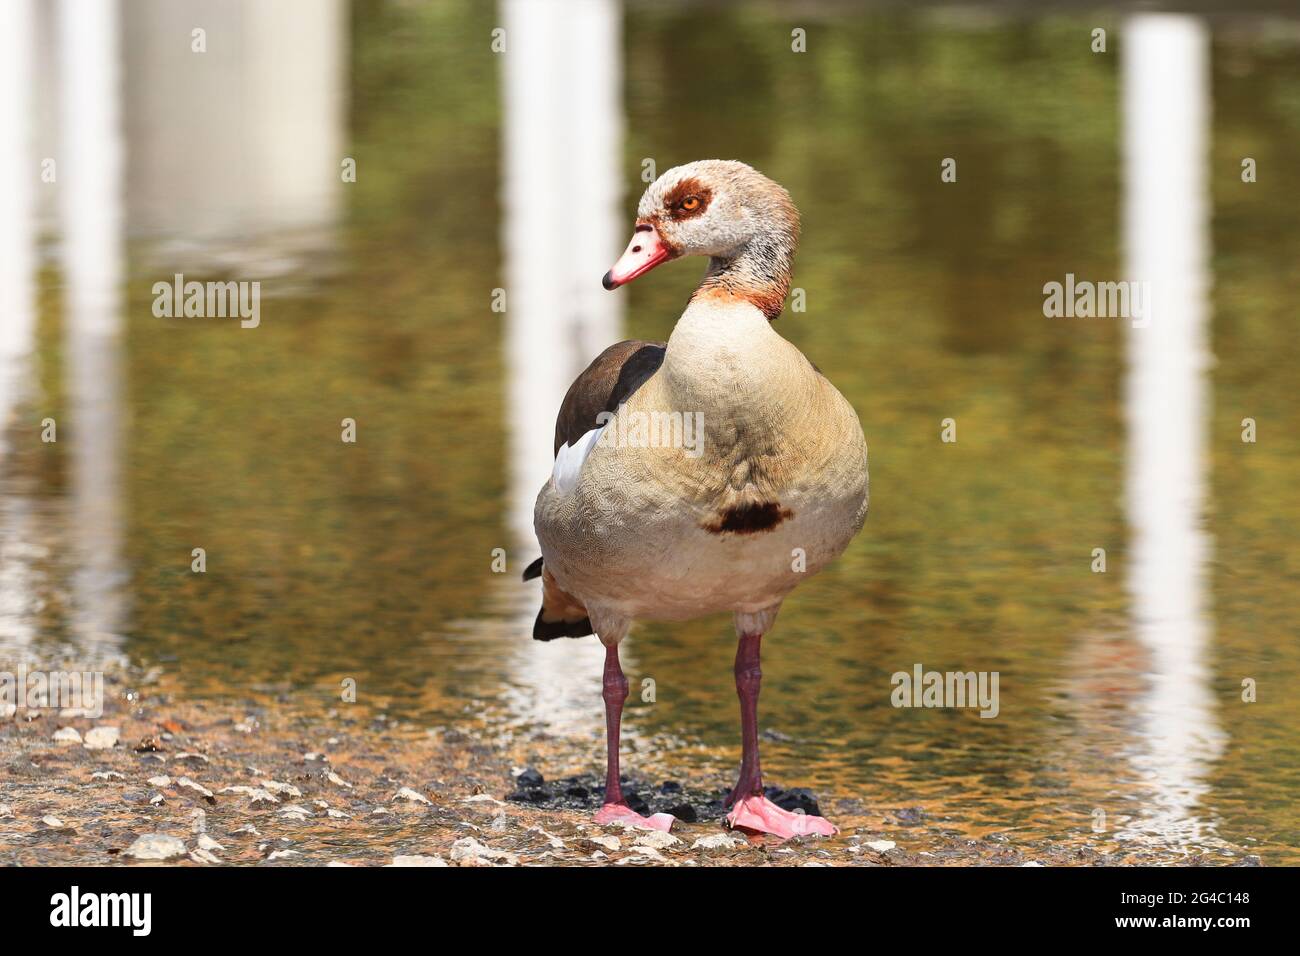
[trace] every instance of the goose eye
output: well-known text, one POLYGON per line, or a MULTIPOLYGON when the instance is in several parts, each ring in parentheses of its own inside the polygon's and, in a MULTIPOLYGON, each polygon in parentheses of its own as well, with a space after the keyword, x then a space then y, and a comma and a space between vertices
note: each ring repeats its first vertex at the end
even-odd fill
POLYGON ((695 196, 687 196, 680 204, 680 208, 686 211, 693 211, 700 206, 700 199, 695 196))

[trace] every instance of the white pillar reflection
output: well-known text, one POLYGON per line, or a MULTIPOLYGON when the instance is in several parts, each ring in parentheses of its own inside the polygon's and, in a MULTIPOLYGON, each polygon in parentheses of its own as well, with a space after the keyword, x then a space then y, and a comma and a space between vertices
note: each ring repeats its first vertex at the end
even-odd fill
MULTIPOLYGON (((35 442, 37 421, 15 422, 13 418, 30 392, 36 313, 36 192, 41 182, 33 142, 36 119, 34 53, 38 49, 35 0, 14 0, 7 6, 7 21, 0 33, 0 313, 0 468, 6 463, 8 430, 14 425, 35 442)), ((40 583, 33 562, 44 555, 33 542, 35 518, 31 499, 5 487, 0 496, 0 660, 10 647, 29 645, 35 635, 34 617, 40 583)), ((10 477, 0 471, 0 481, 10 477)))
POLYGON ((1124 404, 1128 429, 1126 494, 1131 543, 1128 577, 1136 636, 1149 657, 1148 689, 1138 707, 1143 730, 1132 762, 1153 796, 1121 838, 1152 835, 1181 842, 1211 838, 1214 825, 1198 816, 1210 766, 1223 749, 1208 683, 1206 660, 1210 633, 1205 584, 1210 542, 1202 527, 1206 481, 1205 434, 1209 404, 1207 370, 1209 221, 1208 217, 1209 35, 1202 21, 1185 15, 1137 15, 1126 21, 1122 47, 1124 224, 1127 277, 1153 285, 1156 311, 1148 327, 1128 329, 1124 404))
POLYGON ((504 179, 507 312, 508 414, 511 425, 512 527, 522 541, 532 538, 532 501, 551 470, 555 414, 571 381, 600 351, 617 340, 622 327, 621 298, 604 291, 599 282, 632 228, 627 211, 621 208, 621 105, 620 8, 614 0, 570 0, 542 3, 508 0, 502 4, 502 22, 507 32, 508 53, 501 57, 504 83, 504 179))
MULTIPOLYGON (((506 31, 507 53, 500 57, 503 73, 503 169, 506 326, 509 526, 524 564, 538 553, 532 519, 535 495, 551 473, 555 416, 571 381, 599 352, 622 337, 622 297, 604 291, 599 281, 625 243, 633 222, 622 204, 621 148, 622 134, 621 11, 618 0, 502 0, 500 22, 506 31)), ((523 639, 513 673, 522 686, 512 706, 556 725, 566 715, 587 719, 592 690, 598 687, 603 654, 594 637, 556 648, 527 640, 538 605, 538 589, 520 587, 514 578, 512 599, 515 639, 523 639)))
POLYGON ((132 235, 168 239, 157 259, 159 268, 258 269, 249 279, 265 279, 269 273, 295 272, 316 261, 313 252, 330 246, 343 192, 340 164, 345 155, 347 10, 344 0, 132 0, 123 10, 127 48, 125 124, 132 152, 128 175, 128 214, 132 235), (204 29, 205 53, 192 52, 192 30, 204 29))
POLYGON ((66 442, 71 470, 71 509, 69 525, 74 543, 73 632, 84 645, 116 645, 124 622, 121 495, 122 385, 123 181, 124 147, 121 135, 119 9, 116 0, 63 0, 58 11, 58 53, 61 83, 59 180, 64 296, 67 423, 60 423, 60 441, 66 442))
POLYGON ((35 125, 34 91, 36 87, 33 53, 37 49, 35 0, 13 0, 7 7, 7 21, 0 33, 0 227, 0 462, 6 455, 7 430, 30 381, 29 359, 33 350, 35 327, 35 274, 37 269, 35 207, 40 171, 32 144, 35 125))

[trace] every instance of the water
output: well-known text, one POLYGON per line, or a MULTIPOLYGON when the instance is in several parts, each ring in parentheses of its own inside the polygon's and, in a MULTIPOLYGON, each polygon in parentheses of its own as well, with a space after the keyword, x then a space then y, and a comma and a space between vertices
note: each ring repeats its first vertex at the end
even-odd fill
MULTIPOLYGON (((1144 40, 1205 81, 1205 108, 1180 128, 1192 142, 1202 122, 1207 153, 1167 146, 1172 200, 1205 203, 1205 217, 1162 235, 1207 291, 1178 306, 1189 341, 1152 351, 1123 320, 1043 318, 1044 282, 1121 279, 1145 248, 1124 222, 1153 197, 1125 172, 1149 132, 1125 125, 1124 96, 1159 80, 1118 54, 1128 29, 1120 16, 809 8, 807 54, 791 53, 788 21, 769 7, 588 6, 559 52, 530 46, 528 14, 512 6, 354 4, 305 31, 291 8, 229 33, 203 57, 183 53, 163 92, 147 80, 176 56, 146 23, 166 5, 128 5, 123 16, 121 101, 82 103, 101 119, 120 109, 127 151, 117 174, 95 141, 68 159, 58 185, 32 184, 29 220, 8 223, 4 244, 40 262, 8 316, 5 380, 9 416, 0 474, 0 662, 92 648, 164 668, 183 693, 224 699, 284 693, 306 708, 337 703, 341 680, 355 678, 362 700, 429 725, 471 721, 590 740, 590 761, 548 775, 600 767, 600 650, 593 639, 541 645, 528 639, 538 591, 517 576, 538 551, 522 534, 545 469, 558 388, 613 336, 665 339, 703 265, 678 262, 612 295, 597 282, 626 239, 646 157, 660 170, 699 157, 743 158, 787 186, 804 215, 795 279, 808 305, 777 323, 857 407, 871 448, 872 505, 865 529, 838 563, 793 594, 765 646, 764 763, 770 779, 861 799, 868 808, 920 807, 955 830, 1086 842, 1094 832, 1185 850, 1241 847, 1271 863, 1300 862, 1300 720, 1290 704, 1300 676, 1296 472, 1300 425, 1291 385, 1299 245, 1289 171, 1300 166, 1300 29, 1297 22, 1220 18, 1160 25, 1144 40), (263 281, 262 322, 154 318, 152 284, 174 274, 263 281), (891 707, 890 676, 923 667, 1000 673, 1000 715, 891 707), (517 55, 539 57, 522 83, 488 45, 501 22, 517 55), (80 161, 119 183, 92 181, 79 201, 67 180, 80 161), (87 219, 83 209, 119 195, 122 223, 87 219), (1090 52, 1090 30, 1108 28, 1110 53, 1090 52), (1163 361, 1158 388, 1142 390, 1142 369, 1163 361), (58 421, 58 443, 38 441, 43 417, 58 421), (339 181, 340 157, 356 159, 356 182, 339 181), (1258 161, 1259 182, 1240 181, 1244 156, 1258 161), (957 159, 957 182, 939 183, 943 158, 957 159), (942 419, 957 420, 958 442, 940 442, 942 419), (357 443, 340 442, 342 419, 357 421, 357 443), (1257 420, 1258 442, 1240 441, 1244 417, 1257 420), (189 571, 195 547, 206 549, 207 573, 189 571), (1106 549, 1107 573, 1092 573, 1093 548, 1106 549), (491 311, 495 288, 509 293, 507 313, 491 311), (63 265, 60 240, 88 252, 63 265), (505 549, 508 574, 492 573, 495 548, 505 549), (1142 434, 1170 441, 1153 456, 1142 434), (618 95, 579 95, 602 82, 618 95)), ((653 775, 733 774, 739 743, 729 619, 640 625, 626 643, 628 767, 653 775)), ((54 155, 47 117, 79 108, 71 95, 55 106, 5 101, 34 124, 32 155, 54 155)), ((59 35, 43 12, 32 17, 38 68, 47 68, 59 35)))

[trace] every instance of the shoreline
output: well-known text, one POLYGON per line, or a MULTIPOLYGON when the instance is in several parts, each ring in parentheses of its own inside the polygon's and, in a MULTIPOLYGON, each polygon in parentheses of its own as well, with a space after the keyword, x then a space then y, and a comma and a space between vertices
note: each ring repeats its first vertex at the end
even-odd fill
POLYGON ((723 828, 722 781, 691 776, 663 783, 632 775, 626 784, 657 810, 689 804, 698 820, 676 823, 670 835, 594 824, 589 818, 599 802, 600 778, 595 772, 547 782, 547 768, 583 766, 586 743, 538 735, 503 748, 485 734, 458 728, 424 730, 351 705, 314 715, 288 704, 247 707, 171 694, 144 672, 131 669, 107 675, 104 715, 96 719, 47 710, 25 712, 0 723, 0 865, 145 865, 157 858, 170 865, 689 866, 917 866, 1260 865, 1260 857, 1228 850, 1187 854, 1172 848, 1110 843, 1110 848, 1048 840, 1016 841, 1014 834, 993 833, 974 839, 917 808, 876 811, 849 797, 789 791, 790 800, 809 800, 841 828, 837 837, 780 841, 723 828))

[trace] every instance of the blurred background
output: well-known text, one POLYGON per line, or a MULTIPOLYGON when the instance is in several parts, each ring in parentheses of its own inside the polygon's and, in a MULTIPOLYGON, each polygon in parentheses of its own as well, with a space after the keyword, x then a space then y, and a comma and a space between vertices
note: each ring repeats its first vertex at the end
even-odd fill
MULTIPOLYGON (((536 555, 531 502, 548 475, 554 414, 571 377, 618 337, 665 339, 703 267, 687 261, 612 295, 598 281, 627 240, 647 160, 659 171, 698 158, 741 158, 788 187, 803 214, 804 239, 794 273, 808 306, 777 324, 856 406, 871 448, 872 514, 846 555, 787 601, 765 657, 764 760, 770 779, 888 806, 921 806, 959 831, 1079 838, 1103 808, 1119 837, 1182 848, 1247 847, 1271 862, 1300 861, 1300 647, 1295 303, 1300 294, 1295 175, 1300 169, 1300 21, 1281 4, 1194 5, 1135 14, 1087 4, 696 3, 598 0, 265 0, 8 0, 0 53, 0 663, 109 659, 165 668, 180 694, 329 706, 351 676, 364 700, 428 725, 485 724, 506 735, 545 732, 589 742, 591 766, 600 762, 600 649, 595 641, 531 642, 538 592, 518 575, 536 555), (1043 285, 1071 274, 1085 280, 1155 279, 1163 290, 1155 324, 1043 317, 1043 285), (1001 714, 892 708, 890 674, 914 666, 1001 673, 1001 714), (173 277, 261 282, 261 322, 154 317, 152 285, 173 277), (958 421, 958 442, 939 442, 942 419, 958 421), (940 183, 940 161, 957 159, 957 182, 940 183), (340 442, 341 419, 356 419, 358 442, 340 442), (1257 420, 1258 442, 1242 442, 1242 419, 1257 420), (1244 679, 1258 681, 1258 702, 1242 702, 1244 679), (1242 159, 1256 160, 1258 181, 1242 182, 1242 159), (190 572, 196 547, 206 550, 207 573, 190 572)), ((679 625, 641 624, 623 646, 630 680, 654 679, 656 701, 628 701, 629 770, 732 776, 738 745, 731 623, 721 616, 679 625)))

